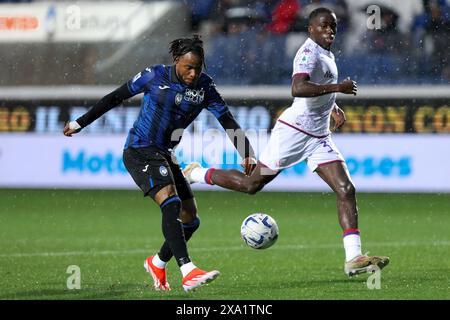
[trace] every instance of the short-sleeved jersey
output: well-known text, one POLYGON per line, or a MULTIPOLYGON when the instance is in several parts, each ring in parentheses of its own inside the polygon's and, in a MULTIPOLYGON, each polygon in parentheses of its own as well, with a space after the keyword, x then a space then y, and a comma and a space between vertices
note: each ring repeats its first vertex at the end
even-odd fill
POLYGON ((217 91, 213 79, 203 72, 194 85, 188 86, 179 81, 176 75, 174 66, 154 65, 145 69, 127 82, 129 91, 134 95, 144 92, 140 113, 129 133, 125 145, 125 149, 131 146, 135 148, 153 146, 170 153, 180 141, 183 131, 199 114, 205 108, 211 112, 218 119, 229 110, 223 99, 217 91))
MULTIPOLYGON (((331 112, 336 98, 336 92, 315 97, 295 97, 292 106, 284 112, 280 119, 293 125, 314 136, 323 136, 330 133, 329 125, 331 112)), ((293 62, 293 77, 302 74, 306 74, 310 76, 310 81, 321 85, 328 84, 337 84, 338 72, 333 53, 321 47, 316 43, 312 39, 308 38, 298 51, 293 62)))

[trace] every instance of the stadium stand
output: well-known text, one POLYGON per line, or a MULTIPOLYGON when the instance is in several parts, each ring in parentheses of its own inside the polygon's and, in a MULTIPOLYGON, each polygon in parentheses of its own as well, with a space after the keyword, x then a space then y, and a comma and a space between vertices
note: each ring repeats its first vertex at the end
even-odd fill
MULTIPOLYGON (((144 1, 132 3, 152 4, 170 4, 170 9, 156 18, 139 36, 116 40, 112 38, 94 42, 90 41, 66 42, 54 41, 50 35, 46 41, 26 42, 3 42, 0 48, 1 63, 8 69, 0 75, 0 85, 106 85, 121 83, 126 75, 132 74, 155 61, 169 63, 167 59, 167 43, 175 36, 183 36, 194 33, 200 33, 205 41, 207 70, 221 85, 281 85, 290 83, 293 58, 299 46, 307 36, 308 13, 318 6, 328 6, 336 12, 339 20, 338 37, 333 47, 341 77, 351 76, 361 84, 448 84, 450 80, 450 65, 447 47, 450 40, 450 0, 410 0, 407 7, 399 0, 358 1, 338 0, 178 0, 174 1, 144 1), (381 10, 381 24, 378 30, 368 30, 366 23, 368 17, 367 6, 377 4, 381 10)), ((24 6, 36 3, 53 4, 45 1, 0 1, 0 9, 13 5, 24 6)), ((123 23, 113 33, 130 26, 134 18, 132 14, 123 18, 123 23)), ((51 25, 52 12, 49 6, 44 21, 46 28, 51 25)), ((80 5, 95 2, 79 1, 80 5)))
MULTIPOLYGON (((277 11, 283 4, 291 1, 255 1, 250 4, 239 1, 218 1, 227 3, 232 8, 254 8, 261 7, 261 2, 265 4, 265 12, 270 11, 273 15, 264 19, 253 19, 249 13, 239 20, 239 28, 234 27, 230 33, 230 21, 226 21, 226 11, 222 13, 225 17, 222 21, 214 18, 213 26, 218 21, 224 23, 222 27, 205 28, 212 31, 209 38, 211 46, 207 59, 210 71, 223 84, 285 84, 290 82, 289 76, 293 57, 300 41, 295 46, 290 39, 304 39, 307 35, 307 18, 310 11, 319 6, 327 6, 333 8, 337 13, 340 24, 338 28, 339 35, 333 49, 335 53, 341 76, 351 76, 361 84, 447 84, 450 80, 446 44, 450 41, 449 22, 449 3, 443 0, 435 1, 422 0, 411 1, 408 8, 404 9, 399 1, 378 1, 377 5, 381 8, 381 27, 376 30, 369 30, 366 26, 367 13, 366 9, 370 2, 362 1, 356 5, 348 1, 338 0, 318 0, 314 1, 302 0, 289 5, 297 11, 295 21, 291 21, 288 28, 282 32, 274 32, 273 26, 278 16, 277 11), (226 51, 227 59, 235 64, 232 68, 221 59, 226 51), (235 44, 232 49, 223 46, 230 41, 235 44)), ((292 15, 285 8, 284 16, 288 21, 292 15)))

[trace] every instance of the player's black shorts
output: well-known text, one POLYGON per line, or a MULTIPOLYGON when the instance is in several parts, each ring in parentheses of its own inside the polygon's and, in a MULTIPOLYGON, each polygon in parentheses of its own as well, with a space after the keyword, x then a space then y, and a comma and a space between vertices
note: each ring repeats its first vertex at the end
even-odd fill
POLYGON ((143 192, 145 196, 149 195, 153 198, 163 188, 168 185, 175 185, 178 195, 181 200, 185 200, 193 198, 194 196, 189 183, 186 180, 179 165, 173 161, 171 155, 163 153, 158 149, 154 147, 135 148, 129 147, 123 152, 123 163, 135 182, 143 192))

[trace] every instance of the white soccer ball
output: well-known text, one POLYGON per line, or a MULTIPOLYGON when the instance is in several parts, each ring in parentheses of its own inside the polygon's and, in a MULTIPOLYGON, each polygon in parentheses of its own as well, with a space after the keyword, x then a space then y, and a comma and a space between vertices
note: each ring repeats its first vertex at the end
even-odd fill
POLYGON ((275 220, 270 216, 266 214, 262 213, 254 213, 245 218, 241 226, 241 237, 248 246, 255 249, 263 249, 268 248, 274 244, 278 240, 279 231, 278 226, 275 220))

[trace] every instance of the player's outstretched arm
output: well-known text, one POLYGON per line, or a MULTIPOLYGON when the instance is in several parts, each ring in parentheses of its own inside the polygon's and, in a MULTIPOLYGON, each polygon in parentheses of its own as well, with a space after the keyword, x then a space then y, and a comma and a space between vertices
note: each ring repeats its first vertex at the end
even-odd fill
POLYGON ((310 76, 306 74, 302 74, 294 77, 292 82, 292 86, 291 88, 293 97, 313 97, 331 93, 336 92, 347 94, 352 94, 356 95, 357 89, 356 82, 348 78, 338 84, 331 84, 321 85, 310 81, 310 76))
POLYGON ((105 113, 120 104, 125 100, 133 96, 134 95, 129 90, 127 82, 120 87, 105 96, 101 99, 89 110, 83 115, 76 120, 68 122, 65 126, 63 130, 63 135, 70 137, 74 134, 79 132, 85 127, 100 117, 105 113))

